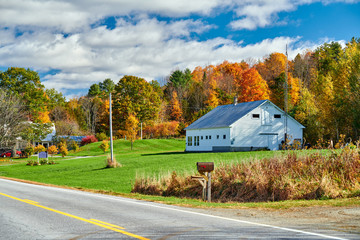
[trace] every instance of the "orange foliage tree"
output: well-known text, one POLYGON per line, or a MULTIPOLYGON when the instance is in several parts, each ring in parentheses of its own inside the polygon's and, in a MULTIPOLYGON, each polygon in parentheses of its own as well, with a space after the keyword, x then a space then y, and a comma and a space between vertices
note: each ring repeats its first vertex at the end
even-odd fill
POLYGON ((176 91, 173 91, 172 96, 172 98, 170 102, 170 119, 173 120, 180 121, 182 118, 182 112, 181 108, 176 91))

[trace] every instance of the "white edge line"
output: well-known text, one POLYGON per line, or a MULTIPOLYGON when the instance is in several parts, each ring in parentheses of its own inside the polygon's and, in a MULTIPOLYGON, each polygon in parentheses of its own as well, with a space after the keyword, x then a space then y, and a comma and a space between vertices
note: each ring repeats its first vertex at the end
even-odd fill
POLYGON ((344 238, 336 237, 323 234, 316 233, 310 232, 294 229, 265 224, 248 221, 224 217, 213 215, 196 212, 191 211, 187 210, 179 209, 166 206, 157 205, 161 203, 147 202, 143 200, 131 199, 127 199, 122 197, 116 196, 109 196, 97 193, 84 192, 79 190, 59 188, 47 186, 33 184, 21 182, 5 179, 0 178, 0 180, 9 181, 16 183, 28 185, 32 185, 38 187, 42 187, 55 189, 65 191, 74 192, 79 194, 83 194, 87 195, 94 196, 101 198, 108 199, 125 202, 129 203, 134 204, 163 209, 192 214, 196 215, 203 216, 220 219, 251 225, 259 226, 276 229, 291 232, 299 233, 307 235, 316 236, 329 239, 346 240, 348 239, 344 238))

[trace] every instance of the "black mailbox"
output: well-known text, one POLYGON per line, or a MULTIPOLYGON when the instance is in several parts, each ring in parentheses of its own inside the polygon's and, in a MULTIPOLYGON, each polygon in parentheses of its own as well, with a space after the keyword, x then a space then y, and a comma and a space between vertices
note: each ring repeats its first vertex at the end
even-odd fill
POLYGON ((210 172, 214 170, 214 163, 212 162, 197 162, 197 168, 198 172, 202 173, 206 172, 210 172))

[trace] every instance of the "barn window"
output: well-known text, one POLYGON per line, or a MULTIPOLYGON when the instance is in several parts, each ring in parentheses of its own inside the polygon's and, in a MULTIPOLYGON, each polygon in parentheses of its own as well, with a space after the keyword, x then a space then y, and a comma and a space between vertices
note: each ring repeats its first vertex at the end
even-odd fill
POLYGON ((209 139, 211 139, 211 135, 209 135, 209 139))
POLYGON ((194 139, 194 146, 199 146, 199 136, 195 136, 194 139))
POLYGON ((226 135, 223 135, 223 139, 226 139, 226 135))
POLYGON ((217 135, 217 139, 219 139, 219 135, 217 135))
POLYGON ((206 141, 208 138, 208 136, 206 136, 206 141))
POLYGON ((188 136, 188 146, 192 146, 192 136, 188 136))
POLYGON ((281 114, 274 114, 274 118, 276 119, 280 119, 281 118, 281 114))
POLYGON ((201 136, 201 140, 203 140, 203 136, 201 136))
POLYGON ((255 119, 259 119, 260 118, 260 114, 252 114, 252 118, 255 119))

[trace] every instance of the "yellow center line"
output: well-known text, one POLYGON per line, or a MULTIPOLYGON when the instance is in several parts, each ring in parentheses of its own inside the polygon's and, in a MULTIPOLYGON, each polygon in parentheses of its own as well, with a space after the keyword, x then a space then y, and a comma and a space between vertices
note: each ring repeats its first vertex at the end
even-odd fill
POLYGON ((100 223, 113 227, 121 229, 125 229, 125 228, 112 224, 108 223, 98 220, 94 219, 89 219, 92 221, 100 223))
POLYGON ((38 202, 27 199, 23 199, 24 202, 29 203, 38 204, 38 202))
POLYGON ((92 219, 90 220, 80 217, 50 208, 40 205, 38 203, 31 200, 18 198, 2 193, 0 193, 0 195, 16 200, 22 202, 41 208, 47 210, 64 215, 78 220, 93 224, 110 230, 121 233, 128 236, 143 240, 151 240, 135 234, 133 234, 116 228, 119 228, 124 229, 124 228, 111 224, 99 221, 99 220, 92 219))

